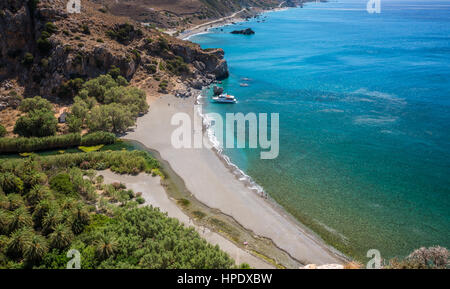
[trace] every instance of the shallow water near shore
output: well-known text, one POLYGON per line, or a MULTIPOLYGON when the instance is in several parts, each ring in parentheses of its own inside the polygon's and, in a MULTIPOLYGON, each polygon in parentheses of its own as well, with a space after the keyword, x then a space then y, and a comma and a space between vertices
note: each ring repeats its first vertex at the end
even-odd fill
POLYGON ((450 247, 450 86, 450 1, 382 1, 381 14, 367 14, 365 1, 347 1, 312 3, 300 8, 264 14, 261 18, 244 23, 213 29, 212 33, 195 36, 189 40, 201 44, 203 48, 221 47, 225 50, 231 76, 222 83, 225 91, 238 97, 239 101, 236 105, 222 105, 205 102, 205 112, 280 113, 280 156, 274 160, 260 160, 259 150, 224 150, 231 160, 249 175, 289 212, 318 233, 328 242, 340 250, 363 261, 368 250, 374 248, 380 250, 383 258, 406 255, 416 247, 438 245, 450 247), (230 31, 250 27, 257 32, 254 36, 232 35, 230 31))

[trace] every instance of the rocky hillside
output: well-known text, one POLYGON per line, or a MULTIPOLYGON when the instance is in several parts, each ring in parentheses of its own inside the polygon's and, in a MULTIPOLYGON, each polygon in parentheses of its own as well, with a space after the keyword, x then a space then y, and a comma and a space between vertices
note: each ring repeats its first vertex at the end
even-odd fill
POLYGON ((69 14, 66 9, 66 0, 6 0, 0 2, 0 104, 2 108, 17 103, 8 99, 40 95, 47 98, 53 98, 62 100, 72 98, 77 78, 88 79, 108 72, 111 68, 118 67, 122 75, 133 82, 147 82, 139 85, 152 91, 177 89, 177 83, 186 83, 196 85, 209 83, 215 79, 227 77, 228 71, 222 49, 204 51, 197 45, 173 38, 157 30, 138 23, 127 17, 118 17, 103 11, 101 5, 86 0, 82 1, 82 9, 80 14, 69 14))
POLYGON ((219 18, 241 10, 245 8, 268 9, 281 6, 294 6, 307 1, 301 0, 207 0, 124 0, 120 1, 104 0, 94 0, 103 6, 102 9, 118 16, 129 16, 137 21, 151 24, 161 28, 182 28, 187 25, 194 24, 198 24, 213 19, 219 18))

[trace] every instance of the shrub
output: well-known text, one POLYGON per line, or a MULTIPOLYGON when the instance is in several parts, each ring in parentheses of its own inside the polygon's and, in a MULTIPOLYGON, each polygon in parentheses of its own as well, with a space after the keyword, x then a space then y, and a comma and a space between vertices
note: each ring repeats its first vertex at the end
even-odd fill
POLYGON ((90 35, 90 30, 88 25, 84 24, 81 26, 82 33, 88 35, 90 35))
POLYGON ((146 69, 147 73, 152 74, 156 73, 157 72, 157 68, 156 65, 152 64, 147 64, 143 67, 146 69))
POLYGON ((168 41, 164 37, 160 37, 158 40, 158 45, 160 50, 163 51, 164 51, 169 49, 169 45, 168 41))
POLYGON ((19 138, 0 138, 0 153, 10 153, 27 152, 45 150, 49 150, 61 148, 74 147, 82 145, 85 146, 92 146, 102 144, 111 144, 115 142, 116 138, 114 134, 103 132, 98 132, 89 134, 82 137, 76 133, 57 136, 26 138, 23 137, 19 138))
POLYGON ((113 65, 114 66, 111 66, 108 72, 108 73, 112 78, 117 79, 118 75, 119 77, 121 73, 120 69, 113 65))
POLYGON ((7 133, 7 132, 4 126, 0 124, 0 137, 4 137, 7 133))
POLYGON ((45 110, 37 110, 30 112, 26 115, 19 118, 16 122, 14 129, 14 133, 26 137, 41 137, 54 135, 56 133, 58 121, 51 111, 45 110))
POLYGON ((145 203, 145 199, 141 197, 137 197, 136 200, 137 203, 140 204, 144 204, 145 203))
POLYGON ((80 144, 83 146, 92 146, 100 144, 111 144, 115 143, 116 139, 115 135, 111 133, 105 132, 94 132, 96 133, 91 133, 84 136, 83 136, 80 144))
POLYGON ((44 31, 45 31, 51 34, 56 33, 58 30, 55 24, 51 22, 47 22, 44 26, 44 31))
POLYGON ((52 48, 52 44, 48 39, 41 36, 37 41, 37 45, 40 52, 44 54, 48 54, 52 48))
POLYGON ((134 26, 128 23, 117 25, 111 30, 107 31, 107 36, 108 36, 112 39, 124 44, 128 43, 136 38, 140 38, 143 34, 141 30, 137 29, 134 28, 134 26))
POLYGON ((23 64, 27 66, 29 66, 34 63, 34 58, 33 54, 29 53, 25 53, 24 57, 22 61, 22 65, 23 64))
POLYGON ((76 78, 68 81, 63 82, 59 87, 58 96, 64 98, 68 98, 70 99, 77 95, 83 86, 84 82, 84 80, 80 78, 76 78))
POLYGON ((72 133, 77 133, 81 131, 83 122, 82 119, 74 115, 71 114, 67 116, 66 123, 68 127, 69 132, 72 133))
POLYGON ((75 188, 72 182, 71 182, 69 174, 65 173, 60 173, 51 178, 49 183, 51 189, 57 192, 62 193, 66 195, 70 195, 74 193, 75 193, 75 188))

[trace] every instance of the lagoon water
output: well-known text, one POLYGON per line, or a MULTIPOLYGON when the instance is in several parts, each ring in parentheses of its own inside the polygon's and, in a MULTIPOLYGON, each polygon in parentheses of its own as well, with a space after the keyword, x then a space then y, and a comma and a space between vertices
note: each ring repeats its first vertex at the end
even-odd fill
POLYGON ((245 149, 226 149, 225 153, 288 211, 338 249, 363 261, 368 250, 374 248, 380 250, 382 257, 404 256, 417 247, 437 245, 450 247, 450 1, 419 1, 381 0, 381 14, 368 14, 365 0, 344 0, 325 3, 311 3, 299 8, 265 14, 259 19, 211 30, 211 33, 194 36, 191 40, 200 44, 203 48, 222 47, 225 51, 231 75, 223 84, 225 91, 238 97, 239 101, 236 105, 223 105, 206 102, 205 112, 280 113, 280 156, 273 160, 260 160, 259 150, 245 149), (257 32, 254 36, 232 35, 230 31, 250 27, 257 32), (247 83, 249 87, 241 87, 240 83, 247 83))

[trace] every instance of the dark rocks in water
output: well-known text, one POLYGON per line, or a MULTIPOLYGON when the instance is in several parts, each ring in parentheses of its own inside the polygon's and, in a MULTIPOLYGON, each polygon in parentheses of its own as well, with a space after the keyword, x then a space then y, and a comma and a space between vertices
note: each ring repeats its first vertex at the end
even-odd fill
POLYGON ((214 95, 221 95, 224 91, 224 89, 223 88, 218 86, 215 86, 213 87, 214 95))
POLYGON ((230 33, 234 34, 250 35, 252 35, 256 33, 250 28, 246 28, 248 29, 240 30, 235 30, 230 33))

